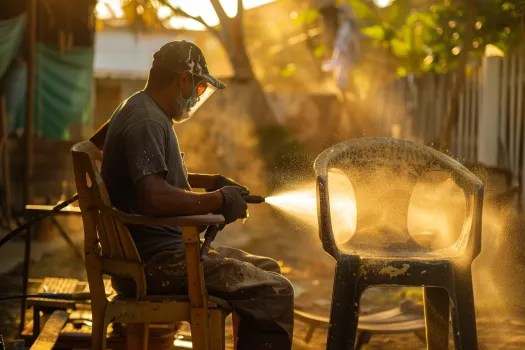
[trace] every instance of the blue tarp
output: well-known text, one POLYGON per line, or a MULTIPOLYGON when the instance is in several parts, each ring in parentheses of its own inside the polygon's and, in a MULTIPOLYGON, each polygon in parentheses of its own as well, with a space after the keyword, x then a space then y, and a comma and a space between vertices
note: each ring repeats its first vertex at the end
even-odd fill
MULTIPOLYGON (((41 44, 37 44, 36 55, 35 105, 34 109, 35 133, 49 139, 69 139, 68 129, 73 121, 85 121, 90 118, 91 110, 91 98, 93 74, 93 65, 94 53, 93 48, 75 48, 66 50, 61 54, 57 49, 41 44)), ((25 102, 20 107, 16 124, 16 128, 23 128, 25 124, 25 102)))
MULTIPOLYGON (((92 48, 78 48, 68 49, 61 53, 55 48, 40 43, 36 44, 35 62, 35 86, 34 125, 36 134, 49 139, 69 139, 69 126, 75 121, 87 121, 91 116, 91 100, 94 52, 92 48)), ((6 98, 8 121, 10 131, 23 129, 25 125, 25 103, 27 87, 27 67, 21 56, 17 56, 23 37, 26 25, 26 14, 11 19, 0 21, 0 76, 3 82, 2 89, 6 98)))

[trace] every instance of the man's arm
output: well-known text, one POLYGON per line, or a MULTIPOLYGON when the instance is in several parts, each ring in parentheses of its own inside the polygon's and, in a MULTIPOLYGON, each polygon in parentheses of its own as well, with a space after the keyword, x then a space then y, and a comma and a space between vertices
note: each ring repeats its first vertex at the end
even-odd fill
POLYGON ((142 178, 138 181, 137 186, 139 209, 143 215, 160 216, 170 216, 193 215, 206 214, 221 211, 223 204, 223 196, 220 191, 205 193, 197 193, 180 189, 169 185, 164 179, 163 173, 149 175, 142 178))
POLYGON ((241 188, 245 193, 247 196, 250 192, 248 188, 238 183, 231 179, 224 177, 223 175, 217 174, 212 175, 208 174, 203 174, 189 173, 188 176, 188 182, 192 188, 199 188, 206 189, 208 192, 215 191, 227 186, 233 186, 241 188))
POLYGON ((220 213, 224 215, 226 224, 230 223, 243 216, 247 209, 247 205, 242 196, 243 190, 237 187, 225 187, 218 191, 207 193, 195 193, 171 186, 165 179, 169 170, 165 161, 165 147, 169 131, 162 125, 148 118, 145 118, 125 132, 122 142, 130 176, 137 190, 138 211, 142 214, 156 216, 170 216, 195 215, 213 213, 220 213))
POLYGON ((188 176, 188 181, 191 187, 194 188, 208 189, 213 187, 217 178, 218 175, 206 174, 189 173, 188 176))

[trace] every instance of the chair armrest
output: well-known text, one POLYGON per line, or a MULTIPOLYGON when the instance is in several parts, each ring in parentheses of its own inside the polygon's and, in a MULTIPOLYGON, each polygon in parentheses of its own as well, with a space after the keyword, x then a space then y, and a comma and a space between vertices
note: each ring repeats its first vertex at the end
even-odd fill
POLYGON ((331 222, 330 204, 328 186, 328 178, 327 173, 323 174, 322 173, 317 176, 317 208, 319 232, 319 237, 322 243, 323 249, 330 255, 337 260, 340 253, 336 243, 331 222))
POLYGON ((119 219, 125 224, 145 225, 162 226, 206 226, 223 224, 225 221, 224 216, 215 214, 211 215, 196 215, 188 216, 166 217, 157 217, 128 214, 112 207, 105 207, 101 210, 106 214, 119 219))

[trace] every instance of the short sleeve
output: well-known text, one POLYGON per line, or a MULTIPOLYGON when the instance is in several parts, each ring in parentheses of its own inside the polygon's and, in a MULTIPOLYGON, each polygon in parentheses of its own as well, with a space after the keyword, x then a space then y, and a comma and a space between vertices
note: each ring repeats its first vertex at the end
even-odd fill
POLYGON ((148 175, 162 173, 167 174, 168 170, 166 163, 166 151, 167 137, 165 128, 160 124, 152 120, 146 119, 127 130, 124 136, 124 150, 131 178, 135 185, 142 178, 148 175))

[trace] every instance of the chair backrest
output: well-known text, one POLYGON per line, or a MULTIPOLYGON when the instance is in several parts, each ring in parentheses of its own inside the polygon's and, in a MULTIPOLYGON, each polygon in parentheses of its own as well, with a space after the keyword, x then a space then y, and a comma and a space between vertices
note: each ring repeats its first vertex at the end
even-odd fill
POLYGON ((86 269, 91 293, 105 293, 100 288, 103 274, 129 278, 135 280, 137 299, 146 296, 145 278, 141 263, 140 257, 130 234, 126 227, 120 220, 105 213, 104 208, 111 208, 111 203, 100 172, 102 153, 91 141, 83 141, 73 146, 72 153, 76 186, 79 197, 79 204, 82 214, 85 236, 86 269))
MULTIPOLYGON (((324 249, 335 258, 340 252, 340 248, 336 245, 332 230, 328 189, 328 173, 330 169, 337 169, 346 174, 354 188, 357 211, 357 225, 355 234, 344 247, 360 255, 368 255, 417 256, 428 251, 413 240, 408 231, 408 211, 412 192, 419 179, 426 173, 436 171, 447 173, 465 193, 466 207, 466 216, 459 238, 446 254, 477 256, 480 250, 481 218, 483 187, 482 182, 458 162, 444 154, 427 146, 415 144, 408 141, 385 138, 362 138, 348 141, 335 145, 321 153, 315 161, 315 168, 317 176, 319 229, 324 249), (376 238, 387 238, 394 241, 383 244, 382 249, 370 244, 376 238)), ((432 252, 445 254, 445 250, 432 252)))

